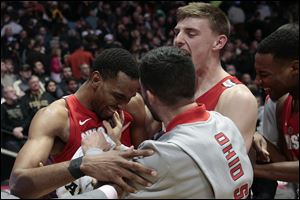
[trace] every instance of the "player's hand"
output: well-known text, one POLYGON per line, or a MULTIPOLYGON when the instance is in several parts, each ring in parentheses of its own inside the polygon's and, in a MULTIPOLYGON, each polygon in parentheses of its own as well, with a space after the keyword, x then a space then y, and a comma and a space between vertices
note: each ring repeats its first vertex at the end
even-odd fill
POLYGON ((109 150, 111 146, 110 145, 106 140, 102 132, 93 131, 92 133, 84 136, 84 138, 82 138, 81 146, 82 146, 83 153, 85 154, 88 149, 91 148, 99 148, 104 151, 108 151, 109 150))
POLYGON ((24 138, 24 136, 22 132, 23 132, 23 128, 21 127, 17 127, 13 129, 13 134, 16 138, 20 139, 24 138))
POLYGON ((108 121, 104 120, 103 122, 103 125, 106 129, 107 133, 114 142, 118 145, 120 145, 120 141, 122 132, 130 125, 130 122, 123 126, 124 122, 124 112, 122 111, 120 111, 120 115, 118 112, 116 112, 113 114, 113 118, 112 120, 115 125, 113 129, 111 125, 108 121))
POLYGON ((120 188, 126 192, 135 192, 135 188, 129 185, 125 180, 130 180, 139 184, 150 187, 151 183, 138 175, 133 171, 143 174, 151 175, 152 176, 156 176, 156 172, 152 169, 146 167, 139 163, 133 161, 127 160, 133 158, 137 156, 149 156, 153 154, 153 150, 136 150, 130 149, 123 152, 113 150, 97 155, 90 156, 88 155, 83 157, 83 161, 80 168, 86 175, 91 176, 95 178, 99 181, 107 182, 111 182, 117 184, 120 188))
POLYGON ((267 143, 265 139, 262 135, 257 132, 255 132, 253 142, 254 147, 256 151, 256 160, 260 162, 270 162, 270 155, 267 149, 267 143))

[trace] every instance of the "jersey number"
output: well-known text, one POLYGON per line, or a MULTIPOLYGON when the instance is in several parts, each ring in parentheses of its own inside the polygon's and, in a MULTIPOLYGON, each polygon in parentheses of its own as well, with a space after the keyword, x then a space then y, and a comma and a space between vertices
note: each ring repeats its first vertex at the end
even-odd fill
POLYGON ((75 194, 76 188, 79 186, 73 182, 71 184, 67 185, 65 185, 66 190, 68 190, 73 196, 75 194))

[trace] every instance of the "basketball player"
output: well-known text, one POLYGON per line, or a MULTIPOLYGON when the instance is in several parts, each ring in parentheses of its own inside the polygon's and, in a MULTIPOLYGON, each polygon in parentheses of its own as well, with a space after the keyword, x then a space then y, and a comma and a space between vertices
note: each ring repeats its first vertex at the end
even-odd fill
POLYGON ((88 81, 83 84, 75 94, 56 101, 47 107, 39 110, 33 119, 30 127, 28 140, 17 156, 10 179, 10 187, 12 194, 22 198, 39 198, 51 192, 57 188, 83 176, 88 175, 93 177, 100 181, 107 181, 115 183, 126 191, 132 192, 136 191, 122 179, 124 178, 129 179, 147 186, 147 181, 136 175, 132 171, 137 171, 149 174, 153 171, 139 164, 126 160, 137 156, 150 155, 152 151, 136 151, 130 150, 122 153, 114 151, 106 152, 100 155, 84 156, 74 160, 69 161, 80 146, 82 137, 95 130, 106 132, 103 126, 103 119, 108 123, 115 112, 121 110, 130 100, 136 93, 139 87, 138 77, 138 70, 136 62, 129 52, 120 48, 113 48, 104 51, 96 58, 91 75, 88 81), (49 165, 46 164, 50 155, 55 164, 49 165), (41 162, 44 166, 38 167, 41 162))

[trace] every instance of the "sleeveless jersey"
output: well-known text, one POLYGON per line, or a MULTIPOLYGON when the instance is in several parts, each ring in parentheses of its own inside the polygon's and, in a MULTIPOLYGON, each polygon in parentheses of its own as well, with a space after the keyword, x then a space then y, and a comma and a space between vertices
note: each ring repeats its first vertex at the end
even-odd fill
POLYGON ((204 103, 206 107, 206 109, 210 111, 215 110, 216 105, 217 105, 219 98, 223 92, 223 91, 236 85, 241 83, 236 77, 232 76, 228 76, 219 81, 218 83, 205 93, 196 99, 196 102, 199 103, 204 103))
POLYGON ((214 111, 206 111, 203 104, 180 113, 166 127, 166 132, 161 135, 157 140, 146 140, 138 147, 144 149, 153 149, 156 153, 151 156, 137 159, 137 161, 144 165, 157 171, 159 177, 151 178, 147 177, 154 184, 150 187, 142 187, 136 183, 134 186, 138 191, 137 193, 131 193, 125 198, 134 199, 154 199, 158 198, 163 199, 184 199, 191 198, 195 199, 204 198, 210 199, 214 198, 231 199, 237 199, 246 198, 249 194, 249 188, 251 187, 253 179, 253 169, 246 150, 244 141, 238 129, 235 125, 232 120, 214 111))
MULTIPOLYGON (((65 98, 68 110, 69 110, 69 121, 70 127, 69 134, 69 138, 62 152, 51 157, 55 163, 71 160, 72 157, 81 145, 81 140, 84 135, 88 134, 95 130, 98 130, 106 133, 104 126, 102 124, 102 120, 98 118, 96 114, 82 105, 76 97, 75 95, 70 95, 65 98)), ((130 137, 130 125, 123 131, 122 135, 121 142, 125 145, 131 146, 130 137)), ((130 114, 124 111, 124 119, 124 125, 133 120, 130 114)))
POLYGON ((294 159, 298 160, 299 158, 299 112, 295 113, 292 113, 292 103, 293 99, 291 95, 289 95, 286 100, 285 100, 283 109, 281 113, 282 123, 280 125, 282 128, 287 147, 288 150, 294 159))

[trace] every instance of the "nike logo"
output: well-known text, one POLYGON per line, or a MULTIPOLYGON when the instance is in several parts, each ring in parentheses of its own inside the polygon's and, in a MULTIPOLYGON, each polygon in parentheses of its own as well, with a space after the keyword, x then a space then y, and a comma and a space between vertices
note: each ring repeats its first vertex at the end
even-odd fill
POLYGON ((79 120, 79 124, 80 126, 84 125, 87 121, 91 120, 93 118, 89 118, 83 121, 79 120))

